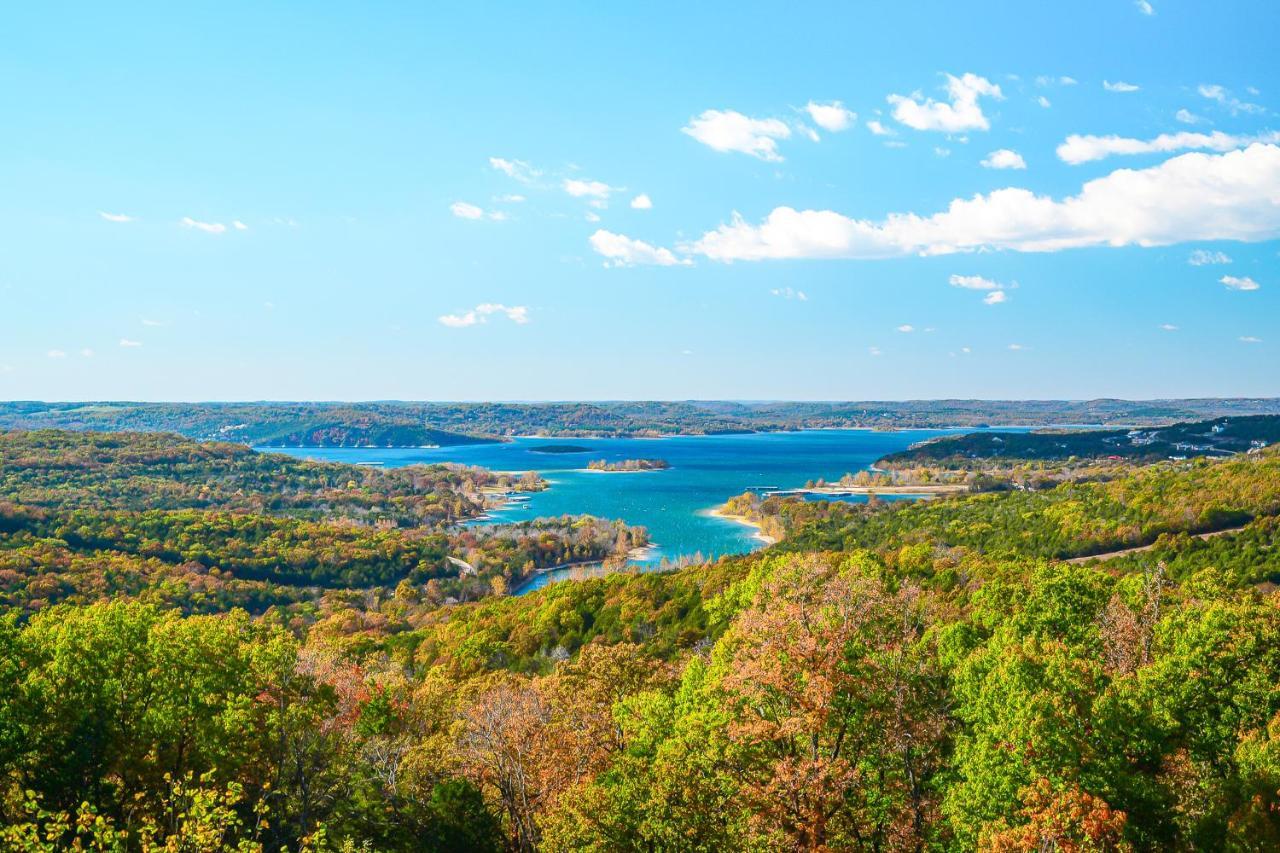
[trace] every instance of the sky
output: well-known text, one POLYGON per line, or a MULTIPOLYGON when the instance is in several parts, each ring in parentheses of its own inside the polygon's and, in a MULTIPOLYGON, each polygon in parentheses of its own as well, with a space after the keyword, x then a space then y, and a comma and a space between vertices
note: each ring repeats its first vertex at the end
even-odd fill
POLYGON ((1274 1, 1088 0, 1076 3, 424 3, 10 4, 0 23, 0 400, 341 400, 1129 398, 1280 395, 1280 11, 1274 1))

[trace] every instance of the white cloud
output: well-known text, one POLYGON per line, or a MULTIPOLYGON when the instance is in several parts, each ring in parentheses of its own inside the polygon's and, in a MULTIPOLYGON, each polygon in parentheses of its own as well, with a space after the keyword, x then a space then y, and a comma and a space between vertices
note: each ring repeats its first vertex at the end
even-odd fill
POLYGON ((1243 277, 1229 276, 1220 277, 1219 282, 1228 288, 1233 290, 1244 291, 1255 291, 1260 289, 1259 283, 1247 276, 1243 277))
POLYGON ((947 86, 950 102, 939 101, 929 98, 921 101, 919 94, 909 96, 889 95, 887 100, 894 107, 893 116, 898 122, 917 130, 956 132, 968 130, 987 130, 990 123, 982 111, 977 99, 982 96, 1004 99, 999 86, 975 74, 967 73, 960 78, 947 74, 947 86))
POLYGON ((966 289, 987 291, 1003 289, 1003 285, 993 280, 977 275, 969 276, 954 274, 949 277, 949 285, 966 289))
POLYGON ((607 259, 606 266, 617 267, 637 265, 652 265, 663 266, 690 265, 692 260, 678 258, 668 249, 656 246, 602 229, 597 231, 590 236, 589 241, 593 250, 607 259))
POLYGON ((1001 304, 1007 301, 1007 295, 1005 291, 1001 290, 996 290, 987 294, 983 300, 984 304, 990 305, 1001 304))
POLYGON ((584 216, 585 221, 592 223, 597 223, 601 221, 601 217, 593 211, 587 211, 584 216))
POLYGON ((246 231, 249 227, 243 222, 239 220, 233 220, 232 225, 236 230, 241 231, 246 231))
POLYGON ((857 120, 857 115, 843 106, 842 102, 837 100, 827 104, 820 104, 810 101, 804 108, 814 123, 825 130, 832 132, 839 132, 848 129, 857 120))
POLYGON ((1104 80, 1103 86, 1106 91, 1117 93, 1129 93, 1139 91, 1140 86, 1122 81, 1113 82, 1104 80))
POLYGON ((110 213, 103 211, 99 211, 100 217, 107 221, 115 223, 127 223, 135 221, 135 217, 125 214, 110 213))
POLYGON ((1182 107, 1175 114, 1175 118, 1178 122, 1186 124, 1197 124, 1203 121, 1203 118, 1182 107))
POLYGON ((1229 91, 1220 85, 1208 84, 1202 84, 1196 89, 1201 96, 1218 103, 1225 108, 1233 115, 1241 113, 1256 114, 1265 113, 1265 108, 1260 105, 1243 101, 1231 95, 1229 91))
POLYGON ((1242 336, 1238 338, 1241 342, 1253 344, 1262 343, 1262 341, 1260 338, 1253 336, 1242 336))
POLYGON ((213 234, 219 234, 223 233, 227 230, 227 226, 222 223, 204 222, 196 220, 190 217, 183 217, 179 222, 185 227, 194 229, 213 234))
POLYGON ((65 358, 67 354, 65 351, 58 349, 52 349, 47 352, 47 357, 53 359, 58 359, 65 358))
POLYGON ((1150 16, 1155 15, 1155 9, 1149 0, 1135 0, 1135 4, 1140 12, 1145 15, 1150 16))
POLYGON ((602 201, 606 201, 615 188, 599 181, 572 179, 564 179, 562 186, 565 192, 576 198, 587 198, 602 201))
POLYGON ((519 160, 512 160, 496 157, 489 157, 489 163, 491 167, 522 183, 531 183, 541 176, 542 172, 536 169, 526 162, 519 160))
POLYGON ((784 160, 777 150, 777 140, 790 138, 792 129, 783 121, 776 119, 756 119, 731 110, 707 110, 693 119, 681 131, 699 142, 719 152, 740 152, 768 161, 778 162, 784 160))
POLYGON ((1164 331, 1169 332, 1178 331, 1179 327, 1176 325, 1168 323, 1163 323, 1165 324, 1161 324, 1159 328, 1164 331))
POLYGON ((994 169, 1013 169, 1017 170, 1026 169, 1026 162, 1020 154, 1010 149, 1000 149, 990 153, 981 163, 983 167, 994 169))
POLYGON ((1190 241, 1228 240, 1255 241, 1280 238, 1280 146, 1256 144, 1246 149, 1222 154, 1187 153, 1143 170, 1122 169, 1085 183, 1077 195, 1059 200, 1015 187, 953 200, 945 210, 926 217, 912 213, 892 213, 880 221, 854 219, 830 210, 798 210, 788 207, 776 207, 759 226, 745 222, 739 215, 688 245, 686 250, 720 261, 796 258, 883 258, 915 254, 936 255, 990 248, 1035 253, 1091 246, 1158 246, 1190 241))
POLYGON ((1051 108, 1051 103, 1047 97, 1042 95, 1037 97, 1036 102, 1043 108, 1051 108))
POLYGON ((1229 256, 1220 251, 1213 251, 1198 249, 1192 251, 1188 259, 1188 263, 1193 266, 1201 266, 1215 264, 1228 264, 1233 261, 1229 256))
POLYGON ((1071 86, 1076 85, 1078 81, 1070 76, 1062 76, 1058 79, 1060 84, 1066 86, 1071 86))
POLYGON ((915 331, 914 326, 910 324, 904 324, 896 327, 896 331, 903 333, 911 333, 915 331))
POLYGON ((88 347, 80 349, 80 356, 87 358, 92 358, 95 354, 94 350, 88 347))
POLYGON ((769 292, 774 296, 789 300, 802 301, 808 301, 807 294, 803 291, 788 286, 781 288, 773 289, 769 292))
POLYGON ((505 194, 497 197, 496 201, 507 203, 522 203, 526 201, 526 197, 524 195, 516 194, 505 194))
POLYGON ((648 195, 643 193, 633 198, 630 203, 631 208, 639 210, 650 210, 653 206, 651 199, 648 195))
POLYGON ((508 306, 496 303, 483 303, 472 309, 460 314, 450 314, 438 316, 438 322, 448 327, 455 328, 463 328, 486 323, 491 315, 502 315, 514 323, 522 325, 530 322, 529 309, 525 306, 508 306))
POLYGON ((1008 345, 1008 349, 1014 351, 1019 351, 1027 349, 1027 347, 1021 344, 1016 343, 1012 343, 1008 345))
POLYGON ((873 120, 866 121, 866 127, 870 130, 873 135, 880 136, 892 136, 897 134, 893 129, 886 127, 878 120, 873 120))
POLYGON ((129 339, 125 338, 121 338, 118 345, 123 348, 138 348, 144 345, 139 341, 129 339))
POLYGON ((461 201, 457 201, 450 205, 450 211, 456 217, 469 220, 478 220, 486 218, 495 221, 504 221, 509 217, 504 211, 487 211, 473 204, 461 201))
POLYGON ((1074 165, 1103 159, 1112 155, 1130 155, 1152 153, 1166 153, 1182 150, 1208 150, 1223 152, 1245 147, 1255 143, 1270 144, 1280 142, 1280 132, 1266 132, 1253 136, 1236 136, 1217 131, 1209 134, 1185 131, 1171 134, 1162 134, 1150 140, 1144 140, 1115 136, 1071 135, 1055 149, 1058 157, 1066 163, 1074 165))

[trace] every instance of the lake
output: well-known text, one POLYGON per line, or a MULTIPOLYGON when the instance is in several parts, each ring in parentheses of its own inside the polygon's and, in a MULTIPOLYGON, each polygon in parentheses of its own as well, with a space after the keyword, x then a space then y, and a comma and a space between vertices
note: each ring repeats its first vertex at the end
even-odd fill
MULTIPOLYGON (((397 466, 451 462, 505 471, 536 470, 548 480, 551 488, 492 513, 491 522, 521 521, 537 517, 584 513, 646 527, 655 546, 638 562, 654 567, 662 560, 701 553, 705 558, 750 551, 762 546, 751 527, 709 515, 710 510, 748 489, 795 488, 817 478, 837 479, 844 474, 865 469, 881 457, 929 437, 972 430, 907 430, 892 432, 861 430, 816 430, 795 432, 658 438, 518 438, 506 443, 431 448, 261 448, 317 460, 397 466), (617 460, 660 457, 672 465, 669 469, 631 473, 597 473, 584 470, 591 459, 617 460), (537 452, 554 445, 572 445, 588 449, 578 454, 537 452)), ((526 591, 566 575, 542 575, 520 591, 526 591)), ((866 497, 852 496, 845 500, 862 501, 866 497)))

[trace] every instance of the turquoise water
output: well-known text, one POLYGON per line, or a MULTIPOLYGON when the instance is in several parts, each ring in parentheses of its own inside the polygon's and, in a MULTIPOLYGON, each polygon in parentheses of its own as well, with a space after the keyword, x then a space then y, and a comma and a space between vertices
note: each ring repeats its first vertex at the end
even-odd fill
MULTIPOLYGON (((896 432, 853 430, 822 430, 797 432, 715 436, 685 436, 657 439, 555 439, 519 438, 507 443, 437 448, 293 448, 273 451, 311 459, 392 466, 452 462, 506 471, 536 470, 548 480, 551 488, 491 514, 494 522, 520 521, 537 517, 584 513, 646 527, 655 546, 638 563, 655 567, 661 560, 700 553, 707 558, 753 550, 762 544, 749 526, 708 515, 708 511, 750 488, 795 488, 814 478, 836 479, 847 472, 862 471, 880 457, 927 438, 958 430, 907 430, 896 432), (591 459, 616 461, 631 458, 662 458, 672 465, 667 470, 632 473, 590 473, 584 470, 591 459), (552 444, 584 446, 589 452, 568 454, 538 453, 537 448, 552 444)), ((553 574, 539 577, 525 589, 535 588, 559 577, 553 574)))

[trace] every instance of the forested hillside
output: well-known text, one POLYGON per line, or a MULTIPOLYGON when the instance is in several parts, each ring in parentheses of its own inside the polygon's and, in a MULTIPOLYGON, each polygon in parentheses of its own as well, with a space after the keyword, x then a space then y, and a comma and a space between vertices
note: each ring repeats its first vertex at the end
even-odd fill
MULTIPOLYGON (((134 494, 113 477, 69 469, 66 490, 89 492, 73 506, 10 506, 0 517, 0 554, 22 553, 34 572, 73 589, 59 599, 12 598, 0 632, 0 836, 4 849, 373 850, 1270 850, 1280 845, 1280 612, 1275 595, 1280 455, 1272 449, 1231 459, 1160 463, 1095 482, 868 507, 772 498, 741 507, 775 523, 785 539, 771 550, 663 574, 624 574, 554 585, 526 595, 446 605, 419 566, 453 531, 425 526, 381 529, 308 517, 314 505, 278 511, 95 507, 91 494, 134 494), (221 555, 220 577, 264 585, 251 614, 213 596, 198 607, 119 581, 133 571, 200 563, 202 549, 221 555), (302 603, 269 597, 323 566, 307 583, 343 585, 302 603), (1082 564, 1059 559, 1151 543, 1150 551, 1082 564)), ((61 487, 49 464, 28 488, 38 495, 61 487)))

